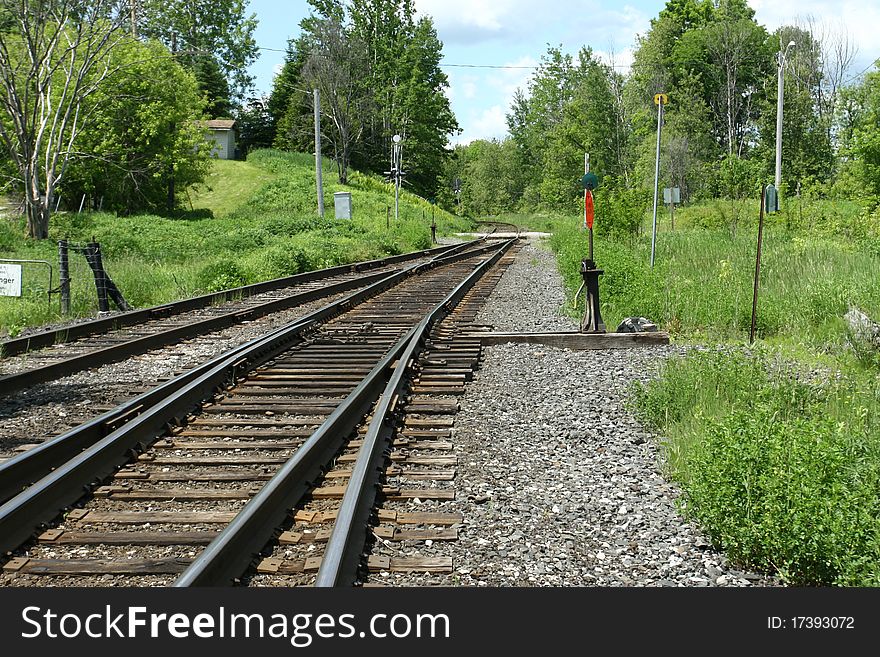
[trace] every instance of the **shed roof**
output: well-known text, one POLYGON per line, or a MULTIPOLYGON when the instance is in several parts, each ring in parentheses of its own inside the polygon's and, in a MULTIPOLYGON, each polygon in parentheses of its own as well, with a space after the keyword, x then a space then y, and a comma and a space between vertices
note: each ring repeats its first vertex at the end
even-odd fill
POLYGON ((211 129, 218 130, 230 130, 234 128, 236 124, 236 120, 226 119, 213 119, 206 122, 207 127, 211 129))

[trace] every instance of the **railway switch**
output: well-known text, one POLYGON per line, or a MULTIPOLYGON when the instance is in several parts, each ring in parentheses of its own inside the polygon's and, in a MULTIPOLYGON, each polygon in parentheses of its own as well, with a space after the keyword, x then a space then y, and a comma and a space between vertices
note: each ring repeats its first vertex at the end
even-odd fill
POLYGON ((583 280, 583 285, 586 291, 586 307, 585 314, 581 323, 581 333, 605 333, 606 329, 600 313, 599 292, 599 276, 603 274, 605 270, 597 269, 595 262, 591 259, 586 259, 581 261, 581 273, 583 280))

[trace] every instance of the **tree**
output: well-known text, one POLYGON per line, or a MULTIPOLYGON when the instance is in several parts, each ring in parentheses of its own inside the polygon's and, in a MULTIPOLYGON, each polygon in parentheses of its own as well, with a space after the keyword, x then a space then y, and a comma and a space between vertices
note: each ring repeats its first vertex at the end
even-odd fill
POLYGON ((301 34, 289 43, 285 64, 273 87, 269 110, 277 126, 275 144, 282 147, 304 150, 311 147, 311 86, 323 87, 322 104, 329 127, 325 128, 334 147, 340 171, 344 173, 350 163, 362 170, 380 172, 387 169, 392 137, 398 133, 404 140, 404 164, 407 174, 406 182, 420 195, 435 196, 444 162, 448 155, 448 138, 459 129, 445 92, 449 81, 440 67, 442 45, 429 18, 416 19, 413 0, 351 0, 350 4, 335 0, 309 0, 313 13, 300 23, 301 34))
POLYGON ((854 168, 855 174, 868 196, 871 206, 876 207, 880 202, 880 68, 867 74, 861 84, 847 93, 850 106, 849 111, 852 117, 851 136, 845 144, 845 154, 849 160, 849 167, 854 168))
POLYGON ((578 53, 577 61, 557 48, 549 48, 529 84, 529 96, 520 93, 515 99, 513 112, 507 116, 512 136, 526 164, 528 180, 525 195, 529 201, 536 200, 544 207, 560 210, 573 210, 582 194, 579 181, 583 171, 584 154, 589 153, 593 170, 614 180, 626 180, 629 174, 628 140, 629 134, 627 117, 621 113, 618 97, 619 81, 610 67, 598 61, 588 47, 578 53))
POLYGON ((347 185, 347 176, 353 150, 360 141, 364 128, 364 119, 369 113, 371 100, 368 88, 365 84, 365 47, 356 36, 347 34, 341 24, 328 19, 315 23, 312 34, 315 45, 303 69, 303 79, 311 89, 319 89, 322 115, 330 119, 327 131, 333 150, 340 182, 347 185))
POLYGON ((439 65, 443 48, 430 18, 424 17, 416 21, 414 0, 352 0, 349 9, 351 34, 365 44, 368 71, 365 83, 371 91, 374 109, 366 122, 362 164, 369 170, 381 171, 387 168, 392 136, 399 133, 404 140, 404 166, 408 172, 407 180, 417 193, 433 196, 436 191, 442 162, 447 155, 448 138, 459 129, 445 92, 449 80, 439 65))
POLYGON ((303 102, 303 94, 307 93, 302 80, 302 71, 309 54, 311 47, 303 34, 297 39, 289 39, 285 58, 281 70, 274 78, 272 91, 268 99, 267 109, 271 117, 275 146, 297 151, 296 145, 292 143, 289 126, 280 127, 281 122, 290 111, 292 106, 296 108, 297 113, 304 115, 309 113, 310 105, 303 102), (296 95, 296 101, 292 101, 296 95))
POLYGON ((213 56, 203 56, 192 59, 191 71, 197 82, 200 91, 206 98, 205 112, 211 118, 225 118, 230 117, 233 109, 230 99, 230 92, 228 82, 222 73, 219 65, 213 56))
POLYGON ((108 55, 114 71, 94 94, 94 112, 74 143, 75 147, 63 193, 70 199, 80 199, 85 194, 104 209, 127 214, 143 210, 164 210, 167 200, 167 172, 173 171, 176 185, 182 189, 203 180, 209 167, 210 150, 200 123, 202 116, 202 97, 193 75, 179 65, 163 45, 155 41, 144 43, 126 39, 108 55))
POLYGON ((43 0, 38 2, 5 3, 0 28, 0 86, 3 92, 0 101, 4 116, 0 123, 0 142, 13 163, 17 182, 24 188, 28 236, 40 239, 48 237, 49 220, 56 187, 63 181, 77 136, 99 106, 96 95, 104 82, 114 71, 108 55, 125 35, 119 28, 127 15, 127 2, 116 0, 43 0))
POLYGON ((245 154, 252 150, 260 148, 269 148, 273 145, 274 132, 268 106, 268 98, 264 96, 251 98, 245 106, 238 111, 236 117, 239 146, 245 154))
POLYGON ((449 161, 455 165, 446 172, 451 182, 458 178, 460 182, 460 213, 469 216, 489 216, 514 211, 517 207, 522 196, 524 182, 516 144, 510 138, 502 141, 477 140, 465 146, 459 145, 454 150, 454 155, 449 161))
POLYGON ((247 0, 141 0, 138 24, 141 35, 157 39, 179 54, 180 60, 192 69, 201 58, 210 57, 215 59, 224 77, 229 81, 230 93, 233 100, 239 101, 245 97, 253 82, 247 71, 248 66, 258 57, 258 49, 253 35, 257 25, 256 14, 247 16, 245 12, 247 0))

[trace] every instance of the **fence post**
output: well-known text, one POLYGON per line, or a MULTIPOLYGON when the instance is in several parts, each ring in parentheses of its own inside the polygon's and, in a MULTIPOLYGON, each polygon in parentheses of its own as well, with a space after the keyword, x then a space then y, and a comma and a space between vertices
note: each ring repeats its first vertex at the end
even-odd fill
POLYGON ((88 263, 93 272, 97 291, 99 312, 109 312, 109 306, 107 292, 106 279, 100 259, 100 254, 98 244, 93 241, 86 246, 85 255, 88 263))
POLYGON ((60 293, 61 315, 68 315, 70 311, 70 282, 68 260, 68 240, 58 240, 59 261, 60 293))

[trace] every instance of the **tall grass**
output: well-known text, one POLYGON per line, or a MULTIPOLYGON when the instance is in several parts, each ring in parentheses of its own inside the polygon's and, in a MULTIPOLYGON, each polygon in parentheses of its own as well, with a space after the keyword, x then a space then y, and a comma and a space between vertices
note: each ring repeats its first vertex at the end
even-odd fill
MULTIPOLYGON (((52 218, 49 241, 25 240, 23 220, 0 220, 0 258, 32 258, 57 263, 57 240, 62 238, 81 243, 94 239, 101 244, 106 269, 129 302, 139 307, 334 265, 430 248, 432 213, 440 235, 467 229, 471 223, 441 211, 419 197, 406 192, 401 193, 399 221, 389 217, 386 208, 394 206, 391 186, 376 178, 352 172, 351 186, 340 186, 328 160, 325 164, 325 218, 318 218, 314 190, 314 157, 277 151, 255 151, 246 163, 226 162, 218 169, 223 175, 212 184, 218 186, 244 166, 249 177, 260 182, 247 198, 232 209, 230 195, 207 195, 200 200, 219 204, 174 218, 146 215, 119 217, 104 213, 61 213, 52 218), (353 219, 335 220, 333 192, 345 190, 353 194, 353 219), (264 182, 254 175, 255 168, 266 172, 264 182)), ((0 298, 0 335, 14 335, 26 327, 59 320, 58 303, 46 304, 45 290, 29 289, 22 299, 0 298)), ((91 275, 87 269, 74 271, 72 314, 86 317, 96 311, 96 297, 91 275)), ((77 267, 82 257, 71 254, 71 267, 77 267)))
MULTIPOLYGON (((630 315, 644 315, 676 336, 708 340, 742 340, 749 335, 755 266, 756 236, 742 229, 734 238, 725 229, 689 229, 663 233, 657 240, 654 269, 650 269, 650 239, 646 236, 628 243, 596 237, 595 260, 605 272, 599 282, 603 315, 608 325, 630 315)), ((757 333, 764 339, 794 338, 822 349, 836 349, 846 338, 846 327, 842 318, 852 304, 873 316, 880 317, 880 279, 877 275, 880 257, 873 249, 832 236, 808 236, 783 230, 766 230, 764 235, 757 320, 757 333)), ((572 295, 580 284, 579 263, 587 254, 587 238, 571 221, 557 230, 550 241, 559 258, 559 268, 572 295)))
POLYGON ((659 379, 646 385, 636 384, 633 401, 644 421, 664 436, 667 472, 683 487, 682 512, 702 526, 714 544, 740 565, 780 575, 784 581, 796 585, 880 585, 880 383, 872 373, 856 372, 829 378, 826 372, 805 372, 768 353, 749 354, 729 349, 723 351, 693 352, 684 359, 668 361, 659 379))

